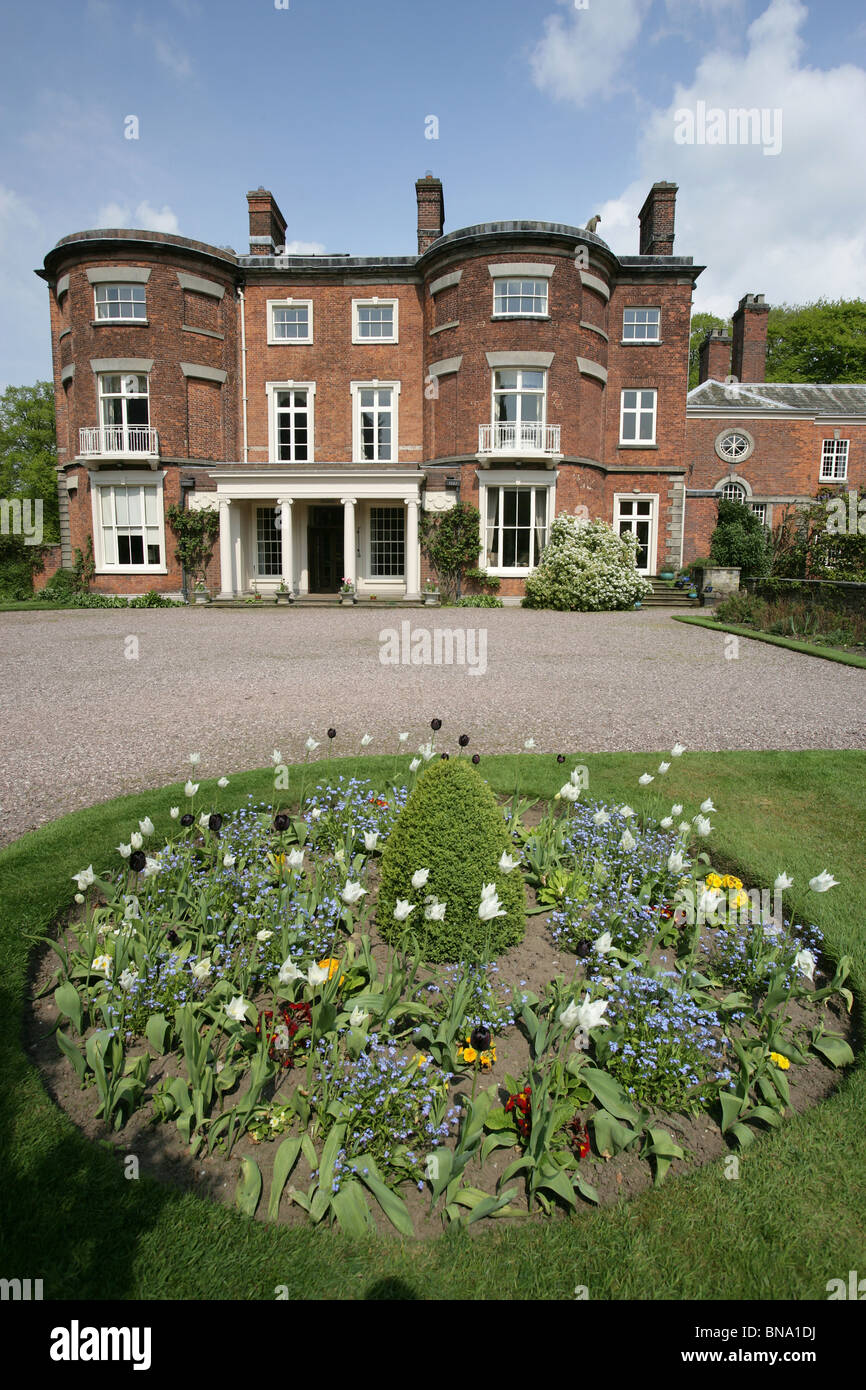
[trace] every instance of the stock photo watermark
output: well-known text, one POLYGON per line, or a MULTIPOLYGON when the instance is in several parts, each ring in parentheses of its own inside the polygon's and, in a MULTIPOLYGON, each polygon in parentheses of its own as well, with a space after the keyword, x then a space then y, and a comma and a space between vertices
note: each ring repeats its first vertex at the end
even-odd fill
POLYGON ((858 502, 858 492, 849 489, 847 498, 839 497, 826 500, 827 513, 826 530, 829 534, 866 536, 866 496, 858 502))
POLYGON ((0 534, 23 536, 25 545, 37 546, 43 542, 43 499, 0 498, 0 534))
POLYGON ((743 146, 761 146, 764 156, 777 156, 782 151, 782 108, 734 108, 708 107, 706 102, 699 100, 694 108, 678 108, 674 114, 674 142, 680 145, 743 146))
POLYGON ((381 664, 395 666, 457 666, 465 668, 470 675, 483 675, 487 669, 487 629, 413 628, 410 621, 404 619, 399 628, 387 628, 380 631, 378 639, 380 645, 379 658, 381 664))

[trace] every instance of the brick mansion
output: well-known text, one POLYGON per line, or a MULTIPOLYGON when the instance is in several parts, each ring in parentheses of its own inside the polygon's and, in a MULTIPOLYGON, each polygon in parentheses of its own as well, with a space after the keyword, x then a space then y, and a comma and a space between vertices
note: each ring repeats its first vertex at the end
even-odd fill
POLYGON ((544 548, 553 518, 563 511, 598 517, 638 537, 638 568, 648 576, 707 552, 719 495, 743 498, 771 526, 780 508, 829 489, 866 486, 866 387, 765 383, 767 305, 759 294, 745 294, 734 313, 731 338, 713 333, 702 346, 700 385, 688 390, 689 331, 694 287, 703 267, 674 252, 676 184, 656 182, 640 210, 637 253, 616 255, 594 229, 531 221, 482 223, 446 232, 443 184, 430 174, 416 181, 417 249, 412 255, 286 255, 287 223, 273 194, 262 188, 248 193, 249 255, 163 233, 122 229, 81 231, 58 241, 38 272, 49 288, 57 427, 61 544, 41 581, 92 539, 96 592, 181 596, 183 579, 165 514, 170 504, 218 509, 220 527, 207 581, 215 597, 229 598, 287 588, 296 595, 335 593, 347 577, 362 597, 417 599, 427 571, 418 538, 420 513, 446 510, 459 499, 479 509, 479 566, 500 580, 500 596, 517 601, 544 548))

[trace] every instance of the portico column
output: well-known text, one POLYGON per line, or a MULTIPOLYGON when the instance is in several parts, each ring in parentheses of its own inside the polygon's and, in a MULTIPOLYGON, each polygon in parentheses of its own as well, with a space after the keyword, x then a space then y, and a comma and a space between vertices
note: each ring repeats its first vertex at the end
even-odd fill
POLYGON ((292 499, 283 498, 278 500, 281 523, 280 531, 281 535, 281 578, 290 594, 294 594, 294 571, 292 499))
POLYGON ((355 510, 356 499, 352 497, 345 497, 340 499, 344 510, 344 577, 356 586, 356 573, 355 510))
POLYGON ((410 599, 420 599, 420 560, 418 514, 419 500, 415 497, 404 499, 407 510, 407 517, 405 551, 405 573, 406 589, 405 598, 410 599))
POLYGON ((234 597, 234 586, 232 570, 232 553, 230 511, 231 499, 220 497, 219 502, 219 512, 220 528, 219 532, 220 554, 220 588, 219 599, 230 599, 234 597))

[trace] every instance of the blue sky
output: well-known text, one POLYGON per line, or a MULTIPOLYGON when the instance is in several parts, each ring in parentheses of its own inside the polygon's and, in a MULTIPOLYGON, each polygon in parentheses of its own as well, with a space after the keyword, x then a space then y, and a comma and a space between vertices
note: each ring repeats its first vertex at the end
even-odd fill
POLYGON ((415 251, 414 180, 430 169, 445 183, 446 231, 478 221, 526 217, 580 225, 599 212, 601 233, 617 252, 637 251, 637 211, 653 180, 670 178, 679 184, 676 250, 709 267, 698 282, 694 308, 729 314, 743 292, 765 293, 771 302, 866 296, 866 191, 862 153, 866 116, 866 13, 860 0, 500 0, 439 0, 435 6, 402 0, 290 0, 286 10, 271 0, 53 0, 40 8, 5 0, 0 19, 0 49, 6 56, 0 116, 0 389, 50 375, 47 288, 31 273, 60 236, 88 228, 120 225, 159 229, 247 251, 246 191, 261 184, 274 190, 298 249, 400 255, 415 251), (751 143, 736 140, 730 124, 714 144, 697 140, 703 109, 758 108, 766 111, 765 135, 751 143), (124 138, 125 117, 138 117, 139 139, 124 138), (425 139, 429 115, 438 118, 438 139, 425 139))

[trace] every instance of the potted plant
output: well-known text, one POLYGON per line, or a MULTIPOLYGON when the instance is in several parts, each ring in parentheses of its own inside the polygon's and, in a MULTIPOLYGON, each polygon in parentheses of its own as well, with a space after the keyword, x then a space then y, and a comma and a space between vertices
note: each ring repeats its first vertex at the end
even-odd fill
POLYGON ((282 578, 277 590, 277 596, 276 600, 279 604, 281 600, 288 604, 291 602, 292 595, 288 587, 282 578))
POLYGON ((440 602, 440 594, 438 586, 433 581, 428 579, 425 583, 422 590, 422 594, 425 606, 439 606, 440 602))
POLYGON ((352 605, 355 601, 355 587, 354 582, 344 576, 340 586, 341 604, 346 605, 352 605))
POLYGON ((262 603, 262 595, 258 592, 257 580, 252 580, 252 598, 254 603, 262 603))
POLYGON ((211 600, 211 595, 204 582, 200 580, 195 586, 194 591, 194 599, 196 604, 208 604, 211 600))

